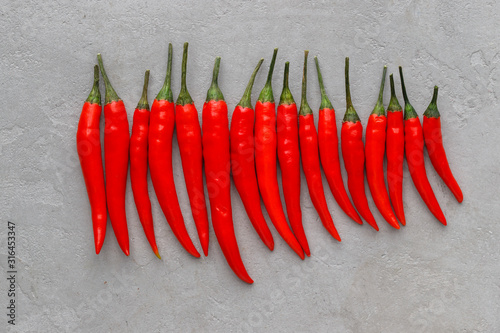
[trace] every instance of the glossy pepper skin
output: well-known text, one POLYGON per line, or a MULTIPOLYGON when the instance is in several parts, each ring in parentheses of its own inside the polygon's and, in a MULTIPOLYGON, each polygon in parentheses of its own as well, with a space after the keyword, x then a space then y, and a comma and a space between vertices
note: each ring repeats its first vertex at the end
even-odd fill
POLYGON ((153 102, 151 109, 148 140, 149 146, 148 156, 150 175, 158 201, 172 231, 180 243, 186 251, 195 257, 200 257, 200 256, 188 234, 180 208, 177 195, 173 176, 172 163, 172 142, 175 120, 175 106, 173 99, 171 88, 172 50, 172 45, 169 43, 167 72, 163 86, 153 102))
POLYGON ((460 204, 463 200, 463 194, 456 180, 451 171, 443 145, 441 127, 440 114, 437 108, 438 87, 435 86, 432 100, 423 116, 423 130, 425 143, 429 156, 434 168, 453 194, 460 204))
POLYGON ((125 198, 129 158, 129 125, 126 110, 123 101, 120 99, 111 85, 104 68, 100 54, 97 55, 100 69, 106 86, 104 113, 105 119, 104 141, 105 157, 106 190, 107 206, 112 226, 119 245, 123 252, 128 256, 129 254, 129 239, 127 225, 125 206, 125 198))
POLYGON ((252 89, 256 75, 264 59, 261 59, 254 70, 242 98, 234 110, 231 121, 230 135, 231 155, 231 166, 233 181, 243 203, 248 216, 257 233, 265 245, 272 251, 274 248, 274 240, 264 217, 262 211, 255 167, 254 126, 255 117, 253 108, 251 102, 251 95, 252 89))
POLYGON ((277 151, 282 177, 282 184, 288 217, 292 229, 299 243, 307 256, 310 256, 310 250, 304 230, 302 220, 302 214, 300 204, 300 157, 298 127, 297 107, 288 85, 289 67, 289 62, 285 62, 283 89, 277 109, 277 151))
POLYGON ((260 191, 262 198, 271 220, 277 231, 289 246, 298 254, 301 259, 304 259, 304 253, 299 243, 290 229, 286 220, 282 206, 277 180, 276 157, 277 151, 275 103, 272 88, 272 76, 277 53, 275 48, 266 83, 260 94, 255 107, 256 116, 255 129, 255 157, 257 177, 260 191))
POLYGON ((387 180, 390 199, 396 216, 403 226, 407 224, 406 223, 404 212, 402 192, 403 176, 404 144, 404 123, 402 107, 401 107, 395 94, 394 81, 392 73, 390 76, 391 98, 387 111, 387 134, 386 143, 387 165, 387 180))
POLYGON ((105 237, 107 220, 106 193, 102 160, 100 136, 101 98, 99 87, 99 67, 95 64, 94 71, 94 83, 91 91, 83 106, 78 125, 76 137, 77 150, 90 204, 93 228, 96 255, 100 253, 105 237))
POLYGON ((188 43, 186 42, 184 46, 182 65, 182 76, 181 89, 176 104, 176 113, 175 117, 176 121, 177 137, 181 158, 186 186, 190 202, 192 215, 197 228, 202 248, 206 257, 208 253, 209 236, 208 229, 208 220, 203 183, 203 166, 201 130, 198 118, 198 114, 193 101, 186 87, 186 74, 188 43))
POLYGON ((366 129, 365 140, 366 166, 366 172, 368 184, 374 201, 381 214, 388 223, 396 229, 400 228, 397 219, 392 210, 388 193, 385 185, 384 172, 383 168, 385 151, 387 121, 383 104, 383 93, 387 68, 388 67, 384 66, 382 80, 378 100, 369 118, 366 129))
POLYGON ((422 128, 420 121, 416 112, 410 103, 407 96, 404 81, 403 73, 401 67, 399 67, 401 83, 405 105, 405 112, 404 116, 405 122, 404 126, 405 130, 405 153, 411 177, 416 188, 420 195, 431 212, 443 225, 447 224, 445 217, 441 209, 426 175, 423 150, 424 148, 424 140, 422 128))
POLYGON ((360 214, 375 230, 379 230, 378 226, 369 208, 365 192, 364 177, 364 169, 365 159, 364 148, 362 139, 363 129, 359 118, 352 104, 350 92, 349 75, 349 58, 347 57, 345 63, 346 106, 347 108, 343 121, 341 131, 341 148, 345 166, 348 176, 348 187, 355 206, 360 214))
POLYGON ((358 224, 362 224, 362 221, 351 202, 345 189, 340 166, 338 146, 338 140, 335 111, 329 99, 326 94, 319 65, 318 58, 315 57, 316 66, 321 95, 321 104, 319 109, 318 136, 320 160, 331 191, 336 201, 345 213, 358 224))
POLYGON ((156 256, 161 259, 157 247, 154 230, 153 220, 147 182, 148 166, 148 142, 149 122, 150 112, 147 97, 147 93, 149 78, 149 69, 145 74, 143 92, 140 100, 134 112, 133 119, 132 133, 130 141, 130 173, 131 183, 135 204, 138 212, 139 218, 146 236, 151 247, 156 256))
POLYGON ((233 271, 244 282, 251 284, 253 281, 247 272, 242 260, 236 239, 232 215, 230 188, 230 149, 227 105, 218 84, 218 76, 220 64, 220 57, 216 57, 214 66, 212 83, 207 93, 207 98, 202 110, 203 150, 205 165, 205 171, 213 228, 226 260, 233 271))
POLYGON ((337 241, 342 241, 336 229, 331 216, 329 212, 324 193, 324 190, 322 182, 319 155, 318 140, 312 111, 308 104, 306 96, 307 82, 307 65, 308 51, 305 51, 302 85, 302 95, 299 116, 299 128, 300 148, 302 159, 302 165, 305 174, 310 196, 314 206, 318 213, 323 225, 327 230, 337 241))

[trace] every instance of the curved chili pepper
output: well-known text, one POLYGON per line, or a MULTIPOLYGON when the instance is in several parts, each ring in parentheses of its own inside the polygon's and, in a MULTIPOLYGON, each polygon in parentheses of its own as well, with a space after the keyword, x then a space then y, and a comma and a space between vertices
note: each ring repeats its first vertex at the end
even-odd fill
POLYGON ((431 162, 437 172, 451 191, 460 204, 463 200, 463 195, 461 190, 451 171, 442 142, 442 137, 440 115, 437 106, 438 87, 434 86, 434 94, 431 102, 423 115, 423 129, 425 144, 427 148, 431 162))
POLYGON ((363 129, 359 118, 352 104, 350 92, 349 75, 349 58, 346 56, 345 63, 346 110, 343 120, 341 131, 341 148, 345 166, 348 176, 348 187, 355 206, 360 214, 375 230, 379 230, 376 222, 369 208, 365 192, 364 177, 364 168, 365 158, 362 137, 363 129))
POLYGON ((443 225, 447 224, 445 217, 441 209, 426 175, 423 150, 424 146, 424 141, 421 123, 416 112, 407 97, 401 65, 399 68, 401 83, 405 105, 404 123, 405 133, 405 153, 411 177, 416 188, 425 203, 431 212, 443 225))
POLYGON ((112 226, 116 237, 122 251, 128 256, 129 254, 129 239, 127 225, 125 206, 125 196, 128 170, 129 148, 129 125, 126 110, 123 102, 119 97, 111 85, 104 68, 101 56, 99 53, 97 56, 101 72, 105 82, 105 102, 104 109, 105 123, 104 138, 105 158, 106 190, 107 206, 112 226))
POLYGON ((218 76, 221 57, 217 57, 214 66, 212 83, 207 93, 207 98, 202 111, 203 151, 207 187, 210 204, 212 223, 214 231, 226 260, 233 271, 240 279, 249 284, 253 283, 242 261, 235 234, 232 213, 230 189, 230 148, 227 105, 218 84, 218 76))
POLYGON ((387 121, 383 104, 383 93, 387 69, 384 65, 382 80, 378 100, 369 118, 366 129, 365 140, 366 164, 366 172, 368 184, 374 201, 377 207, 384 218, 393 228, 400 229, 397 219, 392 210, 388 193, 385 184, 383 167, 385 150, 387 121))
POLYGON ((262 212, 255 168, 254 129, 254 112, 251 102, 251 93, 255 77, 264 59, 261 59, 255 68, 249 81, 242 98, 234 110, 231 121, 230 135, 231 153, 231 166, 234 183, 243 203, 248 216, 253 226, 261 239, 268 248, 272 251, 274 248, 274 241, 271 233, 262 212))
POLYGON ((288 217, 292 229, 299 243, 307 256, 310 256, 310 250, 304 230, 302 220, 302 214, 300 204, 300 161, 299 138, 298 128, 297 107, 288 85, 289 67, 289 62, 285 62, 283 89, 277 109, 277 146, 278 158, 282 175, 282 184, 288 217))
POLYGON ((77 150, 90 204, 93 228, 95 248, 96 254, 99 254, 105 238, 107 219, 106 194, 102 161, 100 136, 101 98, 99 87, 99 68, 96 64, 94 67, 94 83, 91 91, 83 106, 78 125, 76 137, 77 150))
POLYGON ((298 254, 301 259, 304 259, 304 253, 299 243, 290 229, 286 220, 282 206, 277 179, 276 160, 276 152, 277 148, 276 135, 276 122, 275 105, 272 87, 272 76, 278 49, 275 49, 272 58, 266 83, 260 94, 255 107, 256 116, 255 129, 255 158, 257 175, 259 187, 264 203, 273 224, 281 236, 294 251, 298 254))
POLYGON ((336 229, 331 216, 329 212, 324 193, 321 175, 319 156, 318 140, 312 111, 308 104, 306 95, 307 83, 307 60, 309 51, 305 51, 302 85, 302 95, 299 116, 299 130, 300 148, 302 159, 302 164, 307 183, 310 196, 314 206, 318 213, 323 225, 327 230, 337 241, 342 241, 336 229))
POLYGON ((203 184, 203 166, 201 130, 198 117, 198 113, 186 86, 186 73, 187 61, 188 43, 186 42, 184 46, 182 65, 182 74, 181 89, 176 104, 175 113, 177 137, 181 158, 186 186, 190 202, 192 215, 197 228, 202 248, 206 257, 208 254, 209 234, 208 231, 208 219, 203 184))
POLYGON ((320 160, 331 191, 335 199, 344 212, 356 222, 362 225, 362 221, 351 202, 345 189, 340 166, 338 146, 338 140, 336 122, 335 111, 329 99, 326 94, 317 56, 315 58, 316 67, 321 94, 321 104, 319 110, 318 133, 319 150, 320 160))
POLYGON ((174 130, 175 118, 175 106, 173 99, 171 88, 172 47, 169 43, 167 72, 163 86, 153 102, 151 109, 148 140, 149 144, 148 158, 151 178, 158 201, 172 231, 177 239, 187 252, 196 257, 200 256, 188 234, 180 208, 174 182, 172 166, 172 139, 174 130))
POLYGON ((130 140, 130 171, 131 185, 138 214, 146 236, 151 247, 156 256, 161 259, 158 250, 155 238, 150 198, 149 197, 147 180, 148 166, 148 143, 149 121, 150 114, 149 110, 149 106, 147 98, 147 91, 150 71, 148 69, 145 74, 143 90, 141 98, 134 112, 133 119, 132 134, 130 140))
POLYGON ((387 136, 386 140, 387 162, 387 179, 390 199, 396 215, 403 226, 406 225, 402 195, 403 170, 404 150, 404 127, 403 112, 395 93, 393 74, 390 75, 391 99, 387 111, 387 136))

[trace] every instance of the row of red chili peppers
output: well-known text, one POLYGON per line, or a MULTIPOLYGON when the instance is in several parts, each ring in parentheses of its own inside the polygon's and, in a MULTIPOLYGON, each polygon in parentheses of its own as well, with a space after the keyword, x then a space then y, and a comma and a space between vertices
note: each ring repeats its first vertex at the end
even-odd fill
POLYGON ((324 226, 335 239, 341 241, 326 203, 321 174, 322 166, 333 196, 345 213, 358 223, 363 224, 360 216, 378 231, 378 226, 368 206, 364 182, 365 166, 370 191, 377 207, 386 221, 395 228, 406 224, 402 198, 403 163, 405 153, 412 179, 424 202, 440 222, 446 225, 446 221, 426 176, 423 152, 425 142, 433 166, 460 203, 463 199, 462 193, 450 170, 443 147, 439 112, 436 105, 438 88, 434 88, 433 99, 424 114, 423 127, 407 96, 401 66, 399 70, 405 105, 404 113, 396 97, 393 76, 390 75, 391 99, 386 113, 382 102, 387 68, 384 67, 378 100, 368 120, 364 145, 362 140, 363 128, 351 100, 349 80, 349 58, 345 65, 346 110, 341 129, 341 148, 348 179, 348 187, 354 206, 350 201, 341 176, 335 111, 326 94, 317 56, 315 60, 321 94, 318 127, 316 132, 312 111, 307 102, 307 65, 308 51, 305 51, 301 101, 299 111, 288 86, 289 62, 285 63, 283 89, 276 112, 274 96, 271 83, 277 52, 275 48, 265 85, 253 110, 251 96, 254 79, 264 59, 261 59, 254 70, 242 98, 236 107, 229 128, 227 106, 218 84, 220 58, 216 57, 212 80, 202 112, 202 129, 199 123, 198 114, 186 85, 188 43, 184 43, 181 90, 175 104, 171 90, 172 44, 169 45, 167 72, 164 84, 149 110, 147 94, 149 70, 145 74, 142 96, 134 112, 131 138, 125 107, 111 85, 105 71, 100 54, 94 70, 94 85, 83 107, 77 131, 77 148, 91 206, 96 252, 100 252, 104 240, 108 213, 119 244, 125 254, 129 256, 129 241, 125 210, 125 195, 129 158, 132 189, 137 210, 147 238, 155 254, 160 258, 155 239, 147 181, 148 164, 154 189, 162 210, 174 234, 185 249, 196 258, 200 256, 187 232, 177 197, 172 170, 172 140, 175 126, 192 214, 204 254, 208 256, 209 228, 203 183, 203 161, 213 228, 226 260, 237 276, 249 283, 253 282, 243 265, 234 232, 230 194, 230 173, 252 224, 266 246, 273 251, 274 241, 261 209, 261 196, 271 221, 280 235, 301 258, 311 255, 302 223, 300 203, 300 160, 305 174, 311 200, 324 226), (101 96, 99 90, 99 67, 104 79, 106 89, 104 110, 105 122, 104 136, 105 166, 103 171, 100 141, 101 96), (282 207, 277 178, 277 156, 282 174, 283 191, 290 227, 282 207), (388 192, 385 185, 383 166, 386 149, 388 192))

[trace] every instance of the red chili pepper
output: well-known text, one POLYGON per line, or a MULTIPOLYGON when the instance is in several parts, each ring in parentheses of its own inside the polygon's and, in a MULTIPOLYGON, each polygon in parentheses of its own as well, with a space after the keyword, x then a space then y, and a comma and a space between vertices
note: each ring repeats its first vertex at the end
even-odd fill
POLYGON ((365 158, 362 137, 363 129, 359 118, 352 104, 350 92, 349 75, 349 58, 346 56, 345 65, 346 105, 347 109, 345 113, 341 130, 341 148, 345 166, 348 176, 348 187, 355 206, 360 214, 375 230, 379 230, 376 222, 369 208, 365 192, 364 177, 364 170, 365 158))
POLYGON ((149 144, 149 149, 148 153, 150 174, 157 198, 163 212, 175 236, 187 252, 196 257, 201 257, 193 244, 186 229, 179 204, 174 182, 172 166, 172 139, 174 130, 175 118, 175 106, 173 99, 171 88, 172 47, 169 43, 167 72, 163 86, 153 102, 151 109, 148 140, 149 144))
POLYGON ((434 94, 432 100, 424 114, 423 121, 423 129, 425 144, 427 148, 431 162, 439 175, 451 191, 460 204, 463 200, 463 195, 461 190, 451 171, 442 142, 442 136, 440 114, 437 108, 438 87, 434 86, 434 94))
POLYGON ((401 83, 405 105, 405 112, 404 116, 405 122, 404 126, 405 130, 405 150, 406 158, 411 176, 414 184, 417 190, 431 212, 443 225, 447 224, 445 217, 441 209, 426 175, 423 150, 424 146, 424 141, 421 123, 416 112, 407 97, 401 65, 399 68, 401 83))
POLYGON ((396 215, 403 226, 406 225, 402 196, 403 167, 404 153, 404 125, 403 112, 395 93, 393 74, 390 75, 391 99, 387 111, 387 136, 386 140, 387 160, 387 179, 390 199, 396 215))
POLYGON ((144 84, 142 96, 134 112, 133 119, 132 133, 130 141, 130 176, 134 199, 140 220, 149 243, 156 256, 161 259, 156 244, 150 200, 148 190, 147 178, 148 168, 148 143, 149 121, 150 114, 149 110, 149 106, 147 98, 147 91, 150 71, 148 69, 145 73, 144 84))
POLYGON ((268 248, 272 251, 274 248, 274 241, 271 233, 262 212, 255 168, 254 129, 254 112, 251 102, 251 93, 255 77, 264 59, 261 59, 255 68, 241 100, 235 108, 232 116, 230 133, 231 155, 231 166, 234 183, 243 203, 248 216, 253 226, 261 239, 268 248))
POLYGON ((101 153, 100 131, 101 103, 101 97, 99 89, 99 68, 95 64, 94 71, 94 83, 91 91, 83 106, 78 125, 76 138, 77 150, 91 208, 92 221, 96 254, 99 254, 105 238, 107 221, 106 194, 101 153))
POLYGON ((265 85, 261 92, 255 107, 256 116, 255 129, 255 156, 257 175, 259 187, 263 200, 272 222, 280 235, 295 252, 299 255, 301 259, 304 259, 304 253, 299 243, 290 229, 286 220, 282 206, 277 179, 276 160, 276 152, 277 148, 276 135, 276 122, 275 105, 272 87, 272 76, 277 53, 278 49, 275 49, 270 66, 267 80, 265 85))
POLYGON ((320 69, 317 57, 315 57, 316 66, 321 94, 321 104, 319 110, 318 132, 319 150, 320 160, 331 191, 335 199, 344 212, 356 222, 362 225, 362 221, 351 202, 345 189, 340 166, 338 146, 338 140, 336 122, 335 111, 331 103, 326 94, 320 69))
POLYGON ((300 161, 299 138, 298 128, 297 107, 288 85, 289 67, 289 62, 285 62, 283 89, 277 109, 277 149, 279 162, 282 175, 282 184, 288 217, 292 229, 299 243, 307 256, 310 256, 310 250, 304 230, 302 220, 302 214, 300 204, 300 161))
POLYGON ((175 112, 176 116, 177 141, 179 146, 184 175, 187 190, 190 202, 192 215, 197 228, 202 248, 206 257, 208 253, 209 236, 208 229, 208 219, 204 193, 203 180, 203 166, 201 130, 198 117, 198 113, 186 86, 186 73, 187 61, 188 43, 186 42, 184 46, 182 65, 182 73, 181 90, 177 99, 175 112))
POLYGON ((112 226, 118 242, 123 252, 128 256, 129 254, 129 239, 127 225, 125 206, 125 198, 129 157, 129 125, 126 110, 123 102, 119 97, 111 85, 104 68, 100 53, 97 56, 101 72, 104 79, 106 88, 104 112, 105 120, 104 140, 105 156, 106 190, 107 205, 112 226))
POLYGON ((372 196, 377 207, 384 218, 391 226, 397 229, 400 229, 397 219, 392 210, 388 193, 385 184, 383 167, 385 150, 386 138, 387 121, 383 104, 383 93, 387 68, 388 67, 384 66, 382 80, 378 100, 369 118, 366 130, 365 139, 366 163, 366 169, 367 179, 372 196))
POLYGON ((337 241, 342 241, 336 229, 331 216, 329 212, 324 193, 321 175, 319 156, 318 140, 312 111, 308 104, 306 95, 307 83, 307 60, 309 51, 305 51, 302 85, 302 95, 299 116, 299 127, 300 149, 302 160, 302 164, 307 183, 310 196, 314 206, 318 213, 324 226, 328 231, 337 241))
POLYGON ((207 187, 210 204, 213 229, 226 260, 233 271, 240 279, 249 284, 253 283, 242 261, 235 234, 232 213, 230 187, 230 148, 227 105, 218 84, 218 76, 221 57, 217 57, 214 66, 212 83, 207 93, 207 98, 202 110, 203 152, 207 187))

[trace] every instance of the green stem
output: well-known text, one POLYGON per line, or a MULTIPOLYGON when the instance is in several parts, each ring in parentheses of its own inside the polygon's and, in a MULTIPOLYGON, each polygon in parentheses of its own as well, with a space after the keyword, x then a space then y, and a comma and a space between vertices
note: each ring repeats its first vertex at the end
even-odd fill
POLYGON ((295 102, 293 98, 293 96, 289 88, 289 61, 285 62, 284 76, 283 83, 283 89, 281 94, 280 99, 279 105, 285 104, 288 105, 295 104, 295 102))
POLYGON ((193 104, 193 101, 187 89, 186 82, 187 65, 188 47, 188 42, 185 42, 184 45, 182 63, 182 71, 181 84, 181 88, 176 104, 179 105, 183 106, 187 104, 193 104))
POLYGON ((94 69, 94 79, 93 86, 89 95, 86 101, 92 104, 96 104, 101 105, 101 97, 99 87, 99 66, 95 64, 94 69))
POLYGON ((319 62, 317 56, 314 57, 315 61, 317 72, 320 89, 321 95, 321 101, 320 110, 325 109, 333 109, 333 107, 328 97, 327 97, 323 82, 321 71, 319 66, 319 62))
POLYGON ((305 51, 304 52, 304 62, 303 71, 302 86, 301 99, 301 103, 299 113, 299 115, 303 116, 307 115, 312 114, 312 111, 308 104, 307 99, 307 63, 308 55, 309 51, 307 50, 305 51))
POLYGON ((140 99, 136 108, 137 109, 144 110, 142 109, 149 110, 149 107, 147 95, 148 86, 149 82, 150 70, 146 70, 144 78, 143 92, 142 93, 141 99, 140 99))
POLYGON ((169 43, 168 51, 168 55, 167 70, 163 86, 160 91, 156 97, 156 100, 160 101, 161 100, 165 100, 169 102, 173 102, 173 96, 171 88, 171 83, 172 61, 172 56, 173 50, 172 45, 173 44, 169 43))
POLYGON ((393 74, 390 74, 390 83, 391 93, 391 97, 389 105, 387 109, 388 112, 399 111, 403 110, 402 109, 396 96, 395 89, 393 74))
POLYGON ((343 122, 356 122, 360 121, 359 117, 352 104, 351 96, 350 92, 349 71, 349 57, 345 57, 345 78, 346 100, 346 112, 343 119, 343 122))
POLYGON ((428 107, 424 113, 424 117, 425 116, 429 118, 439 118, 440 116, 440 114, 437 107, 438 87, 436 86, 435 85, 432 99, 428 107))
POLYGON ((261 58, 258 63, 254 70, 248 83, 244 93, 239 103, 238 102, 238 106, 240 106, 243 108, 252 108, 251 97, 252 90, 255 78, 264 60, 265 59, 261 58))
POLYGON ((416 118, 418 118, 418 115, 413 107, 410 103, 407 95, 405 86, 403 73, 402 68, 403 67, 399 66, 399 70, 401 83, 405 104, 404 119, 406 120, 416 118))
POLYGON ((383 103, 383 94, 385 83, 387 68, 387 66, 384 66, 383 70, 383 74, 379 92, 379 95, 375 106, 371 114, 373 114, 381 116, 385 115, 385 111, 383 103))
POLYGON ((218 85, 218 77, 220 65, 220 62, 221 58, 216 56, 213 72, 212 82, 207 94, 206 102, 211 101, 224 101, 224 98, 222 93, 218 85))
POLYGON ((278 50, 278 48, 275 48, 273 54, 272 60, 270 65, 267 79, 266 83, 259 96, 258 102, 259 101, 262 103, 269 102, 274 103, 274 99, 272 87, 272 77, 278 50))
POLYGON ((119 101, 121 100, 113 88, 109 80, 104 67, 103 64, 102 58, 100 53, 98 53, 97 56, 98 61, 102 76, 103 76, 105 84, 105 104, 108 104, 114 101, 119 101))

